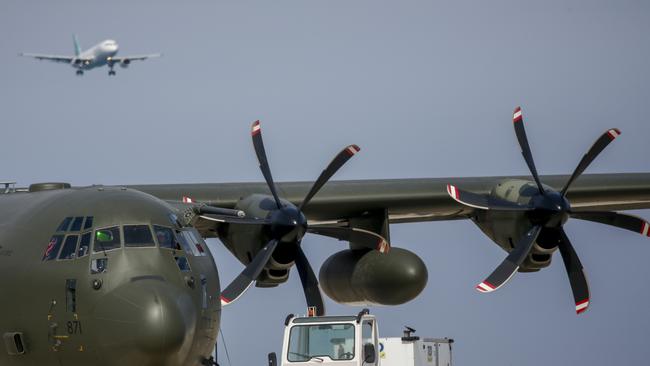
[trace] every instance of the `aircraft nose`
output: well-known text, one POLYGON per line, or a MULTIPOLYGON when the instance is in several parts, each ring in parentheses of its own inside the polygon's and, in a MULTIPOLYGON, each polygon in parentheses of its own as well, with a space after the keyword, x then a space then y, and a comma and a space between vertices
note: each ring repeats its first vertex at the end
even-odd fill
MULTIPOLYGON (((96 331, 101 347, 110 348, 106 354, 120 354, 120 347, 135 348, 139 351, 135 358, 143 360, 143 365, 180 365, 187 356, 193 342, 197 319, 195 307, 189 294, 182 289, 161 280, 144 279, 132 281, 111 291, 101 299, 94 313, 94 317, 100 326, 96 331), (117 344, 114 339, 121 339, 117 344)), ((119 359, 124 359, 124 355, 119 359)))

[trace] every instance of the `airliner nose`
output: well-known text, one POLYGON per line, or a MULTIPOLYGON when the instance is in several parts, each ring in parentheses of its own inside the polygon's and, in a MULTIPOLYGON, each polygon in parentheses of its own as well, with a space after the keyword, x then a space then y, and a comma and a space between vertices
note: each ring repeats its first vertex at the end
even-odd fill
MULTIPOLYGON (((197 321, 195 306, 189 294, 161 279, 135 278, 129 282, 109 292, 99 303, 94 313, 94 318, 101 326, 98 330, 97 338, 102 339, 101 343, 104 348, 111 348, 107 354, 119 354, 121 347, 136 348, 139 352, 132 357, 142 365, 180 365, 186 357, 192 345, 197 321), (117 344, 114 339, 121 339, 117 344)), ((118 358, 124 360, 125 354, 118 358)))

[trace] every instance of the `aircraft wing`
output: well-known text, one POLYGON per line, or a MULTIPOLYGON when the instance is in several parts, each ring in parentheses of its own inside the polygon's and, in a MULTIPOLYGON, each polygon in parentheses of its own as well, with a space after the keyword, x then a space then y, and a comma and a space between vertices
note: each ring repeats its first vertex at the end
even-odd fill
POLYGON ((157 58, 162 56, 161 54, 157 53, 158 54, 141 55, 125 56, 117 57, 113 57, 112 56, 111 61, 115 63, 119 63, 123 62, 128 63, 132 61, 143 61, 150 58, 157 58))
POLYGON ((51 55, 46 54, 26 53, 21 53, 18 55, 26 57, 31 57, 40 60, 45 60, 49 61, 67 63, 71 63, 72 61, 75 57, 73 56, 51 55))
MULTIPOLYGON (((508 179, 520 179, 531 180, 529 176, 519 177, 464 177, 409 179, 339 181, 329 181, 313 199, 304 213, 312 224, 344 220, 361 216, 366 212, 385 210, 391 223, 448 220, 468 218, 475 209, 458 203, 447 194, 447 184, 453 184, 459 188, 480 194, 486 194, 500 181, 508 179)), ((575 182, 567 196, 571 203, 573 211, 650 209, 650 173, 625 173, 621 174, 585 174, 575 182)), ((183 197, 189 197, 194 201, 225 208, 233 208, 239 199, 254 193, 270 194, 265 183, 212 183, 200 184, 134 185, 128 187, 142 191, 171 202, 180 202, 183 197)), ((312 182, 286 182, 277 184, 278 195, 299 205, 311 186, 312 182)), ((568 179, 569 175, 550 175, 541 177, 544 182, 555 189, 561 189, 568 179)))

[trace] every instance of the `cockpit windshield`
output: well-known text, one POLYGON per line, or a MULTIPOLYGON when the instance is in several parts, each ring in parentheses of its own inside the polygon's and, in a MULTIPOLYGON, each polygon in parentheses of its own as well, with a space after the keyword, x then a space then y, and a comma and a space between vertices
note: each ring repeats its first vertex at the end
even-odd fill
POLYGON ((292 327, 290 333, 288 354, 287 357, 290 362, 305 362, 315 358, 328 357, 333 360, 349 360, 354 358, 355 347, 354 346, 354 334, 355 330, 353 324, 322 324, 318 325, 300 325, 292 327))
POLYGON ((89 216, 65 217, 57 228, 55 233, 51 236, 43 254, 42 261, 65 260, 71 260, 83 257, 89 254, 92 245, 92 253, 101 253, 122 248, 129 250, 133 248, 163 248, 193 256, 205 256, 204 242, 199 233, 194 228, 172 228, 158 225, 138 224, 117 225, 108 227, 93 228, 94 216, 89 216))

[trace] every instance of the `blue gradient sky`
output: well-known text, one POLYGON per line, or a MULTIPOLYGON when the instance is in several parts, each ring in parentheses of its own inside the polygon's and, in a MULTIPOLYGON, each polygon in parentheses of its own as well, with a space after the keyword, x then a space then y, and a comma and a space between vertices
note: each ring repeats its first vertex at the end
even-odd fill
MULTIPOLYGON (((250 122, 261 118, 275 180, 313 180, 339 148, 353 142, 363 149, 335 178, 346 179, 473 176, 528 174, 512 132, 511 113, 515 105, 522 105, 537 166, 542 174, 569 173, 596 137, 610 126, 623 132, 587 172, 650 172, 648 106, 650 99, 650 5, 645 1, 344 1, 29 1, 5 0, 0 3, 0 153, 3 179, 16 179, 21 186, 40 181, 70 181, 73 185, 245 181, 262 181, 249 138, 250 122), (118 41, 121 55, 163 52, 165 57, 133 65, 110 79, 106 69, 92 70, 80 79, 69 66, 18 58, 18 52, 73 53, 71 34, 76 32, 84 48, 109 37, 118 41)), ((586 268, 592 292, 592 308, 581 317, 575 315, 568 281, 558 254, 550 268, 534 274, 520 274, 496 294, 482 295, 473 289, 506 255, 468 221, 392 225, 392 245, 408 248, 423 257, 430 274, 428 286, 418 299, 397 308, 371 308, 381 318, 380 333, 398 336, 404 323, 415 327, 420 335, 454 337, 456 365, 505 365, 646 364, 649 357, 650 316, 647 312, 650 242, 641 236, 596 224, 572 221, 565 226, 586 268)), ((223 310, 222 325, 234 365, 263 365, 268 351, 280 351, 284 315, 305 311, 298 276, 293 272, 289 282, 276 289, 252 289, 237 303, 223 310)), ((307 237, 303 247, 315 267, 344 245, 331 240, 307 237)), ((210 242, 225 285, 243 268, 218 241, 210 242)), ((352 313, 360 310, 327 302, 330 314, 352 313)), ((636 212, 650 219, 650 210, 636 212)))

